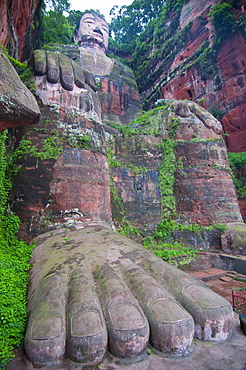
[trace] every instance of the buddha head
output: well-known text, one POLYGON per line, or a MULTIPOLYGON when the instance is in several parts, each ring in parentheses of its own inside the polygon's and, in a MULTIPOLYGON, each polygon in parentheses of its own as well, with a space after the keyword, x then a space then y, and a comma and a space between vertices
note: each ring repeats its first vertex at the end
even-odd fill
POLYGON ((108 44, 109 28, 107 22, 102 17, 97 14, 93 12, 88 12, 83 14, 74 33, 73 38, 75 43, 82 47, 86 47, 100 50, 106 54, 107 48, 108 48, 108 44))

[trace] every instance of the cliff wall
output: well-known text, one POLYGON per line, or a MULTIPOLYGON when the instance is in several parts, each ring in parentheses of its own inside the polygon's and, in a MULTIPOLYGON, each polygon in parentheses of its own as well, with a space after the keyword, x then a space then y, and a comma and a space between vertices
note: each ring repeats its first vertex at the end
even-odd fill
POLYGON ((2 0, 0 3, 0 44, 7 46, 10 54, 18 60, 23 61, 29 58, 33 47, 33 43, 37 40, 38 24, 40 20, 41 0, 2 0))
MULTIPOLYGON (((159 21, 157 28, 147 34, 133 56, 133 68, 135 69, 142 100, 146 109, 151 108, 158 99, 186 99, 196 101, 215 115, 222 123, 227 136, 227 144, 230 151, 235 152, 246 151, 246 66, 245 61, 246 57, 245 20, 245 1, 235 1, 232 10, 235 17, 234 25, 229 31, 228 35, 220 43, 212 23, 211 10, 213 6, 221 2, 217 0, 211 1, 204 0, 200 1, 190 0, 185 4, 180 12, 170 14, 168 20, 162 23, 159 21)), ((221 24, 225 20, 221 19, 221 24)))

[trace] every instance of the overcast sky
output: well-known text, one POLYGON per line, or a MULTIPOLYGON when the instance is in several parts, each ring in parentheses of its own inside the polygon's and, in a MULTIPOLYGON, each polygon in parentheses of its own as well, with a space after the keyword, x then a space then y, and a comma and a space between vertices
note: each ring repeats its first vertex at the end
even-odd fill
POLYGON ((109 13, 111 9, 114 5, 118 5, 119 7, 123 5, 129 5, 134 1, 132 0, 91 0, 87 1, 81 0, 70 0, 71 6, 70 10, 79 10, 83 11, 87 9, 91 9, 95 10, 98 9, 105 17, 105 18, 108 22, 110 21, 109 14, 109 13))

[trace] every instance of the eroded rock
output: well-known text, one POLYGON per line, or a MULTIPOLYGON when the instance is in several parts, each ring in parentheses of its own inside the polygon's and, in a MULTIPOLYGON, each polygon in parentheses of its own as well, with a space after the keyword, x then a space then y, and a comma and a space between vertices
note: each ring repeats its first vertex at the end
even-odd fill
POLYGON ((40 111, 37 102, 32 94, 22 82, 16 72, 14 68, 3 51, 0 50, 0 122, 0 131, 10 128, 15 127, 24 126, 38 122, 40 117, 40 111))
POLYGON ((246 225, 243 223, 231 223, 227 225, 227 229, 225 233, 222 234, 221 238, 222 244, 222 248, 223 252, 231 254, 235 254, 246 255, 246 225))

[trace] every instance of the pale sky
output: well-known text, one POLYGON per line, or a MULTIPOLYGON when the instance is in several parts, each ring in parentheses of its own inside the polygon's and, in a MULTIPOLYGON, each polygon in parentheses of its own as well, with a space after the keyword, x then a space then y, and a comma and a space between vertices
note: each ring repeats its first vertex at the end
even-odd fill
POLYGON ((71 6, 70 10, 79 10, 83 11, 87 9, 91 9, 96 10, 96 9, 100 10, 101 14, 103 14, 108 22, 110 22, 109 12, 114 5, 118 5, 120 7, 124 5, 129 5, 134 1, 132 0, 91 0, 87 1, 81 0, 70 0, 71 6))

